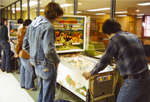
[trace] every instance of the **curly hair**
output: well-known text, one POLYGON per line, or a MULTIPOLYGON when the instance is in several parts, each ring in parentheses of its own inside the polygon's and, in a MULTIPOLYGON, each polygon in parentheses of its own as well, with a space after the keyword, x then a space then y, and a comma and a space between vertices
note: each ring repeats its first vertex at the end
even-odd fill
POLYGON ((109 19, 105 21, 102 27, 103 33, 108 34, 108 35, 112 33, 117 33, 115 32, 121 31, 121 26, 117 21, 112 19, 109 19))

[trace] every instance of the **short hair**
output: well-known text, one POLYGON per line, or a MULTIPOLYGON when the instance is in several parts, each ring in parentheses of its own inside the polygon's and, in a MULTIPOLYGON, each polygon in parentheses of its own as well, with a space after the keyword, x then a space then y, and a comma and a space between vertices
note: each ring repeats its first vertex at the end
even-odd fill
POLYGON ((108 34, 108 35, 112 33, 117 33, 115 32, 121 31, 121 26, 117 21, 112 19, 109 19, 105 21, 102 27, 103 33, 108 34))
POLYGON ((21 18, 20 17, 17 21, 18 24, 22 24, 23 23, 23 19, 21 18))
POLYGON ((27 19, 23 22, 23 26, 27 26, 31 24, 32 20, 28 19, 27 19))
POLYGON ((0 25, 4 25, 4 24, 7 19, 3 18, 1 18, 0 21, 0 25))
POLYGON ((60 5, 54 2, 49 2, 51 3, 47 3, 49 4, 45 7, 44 12, 45 17, 49 19, 50 20, 56 19, 58 17, 63 15, 64 14, 63 9, 59 6, 60 5))

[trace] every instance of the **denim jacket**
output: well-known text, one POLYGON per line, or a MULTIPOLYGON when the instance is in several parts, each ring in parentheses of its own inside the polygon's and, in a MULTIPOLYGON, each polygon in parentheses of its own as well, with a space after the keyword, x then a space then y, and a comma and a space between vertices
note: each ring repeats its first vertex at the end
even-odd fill
POLYGON ((24 38, 23 45, 24 46, 22 46, 24 50, 28 51, 30 54, 30 62, 34 64, 43 62, 46 63, 53 63, 55 64, 60 62, 60 61, 55 49, 55 40, 54 29, 52 23, 48 21, 49 20, 42 16, 40 16, 36 18, 28 27, 24 38))

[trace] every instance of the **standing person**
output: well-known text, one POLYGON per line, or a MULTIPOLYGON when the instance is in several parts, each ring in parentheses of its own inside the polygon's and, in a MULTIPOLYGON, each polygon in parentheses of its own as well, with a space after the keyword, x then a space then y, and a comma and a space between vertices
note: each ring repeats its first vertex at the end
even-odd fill
POLYGON ((56 83, 57 69, 58 65, 60 61, 58 56, 55 50, 55 37, 54 33, 53 22, 58 18, 63 15, 63 10, 57 3, 51 2, 45 7, 44 14, 46 16, 40 16, 35 19, 28 28, 27 30, 27 34, 25 36, 23 44, 23 49, 28 50, 30 53, 30 62, 35 66, 35 70, 36 74, 39 78, 40 86, 40 90, 38 100, 38 102, 54 102, 55 92, 56 83))
POLYGON ((116 64, 119 71, 120 71, 121 77, 122 75, 124 79, 124 83, 120 90, 119 94, 117 98, 117 102, 150 102, 150 100, 148 99, 150 95, 150 90, 149 86, 150 82, 150 78, 148 72, 148 66, 146 61, 145 56, 144 50, 141 42, 137 37, 135 34, 127 33, 129 32, 124 32, 121 30, 121 26, 117 21, 113 20, 106 20, 103 25, 103 32, 108 35, 111 36, 108 46, 104 55, 103 56, 91 72, 84 72, 83 75, 86 79, 89 79, 89 77, 96 74, 100 71, 103 70, 111 61, 113 57, 116 61, 116 64))
POLYGON ((34 85, 34 68, 33 70, 32 66, 29 61, 30 56, 28 52, 27 52, 22 49, 22 45, 23 41, 26 31, 28 25, 31 24, 32 21, 29 19, 27 19, 23 24, 23 26, 20 30, 20 35, 18 32, 18 38, 16 46, 16 52, 17 56, 19 56, 21 64, 20 71, 20 83, 21 87, 27 89, 27 90, 31 89, 29 90, 34 90, 36 89, 34 85))
POLYGON ((1 69, 2 71, 11 72, 10 59, 10 50, 11 48, 10 47, 8 33, 8 29, 6 25, 5 24, 6 19, 5 21, 5 19, 1 19, 0 26, 1 24, 0 31, 0 45, 3 52, 2 61, 1 69))

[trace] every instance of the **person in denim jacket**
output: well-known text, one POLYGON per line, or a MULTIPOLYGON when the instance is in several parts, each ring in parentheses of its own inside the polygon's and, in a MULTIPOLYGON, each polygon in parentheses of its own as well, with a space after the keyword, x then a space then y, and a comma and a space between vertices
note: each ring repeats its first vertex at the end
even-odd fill
POLYGON ((33 66, 34 64, 36 75, 38 76, 40 85, 40 90, 38 100, 38 102, 54 102, 55 92, 56 83, 57 69, 60 60, 56 52, 55 47, 55 37, 54 33, 53 22, 59 17, 63 15, 63 10, 57 3, 51 2, 45 7, 44 15, 45 13, 45 16, 40 16, 35 19, 28 28, 23 42, 23 49, 29 52, 30 56, 30 62, 33 66))

